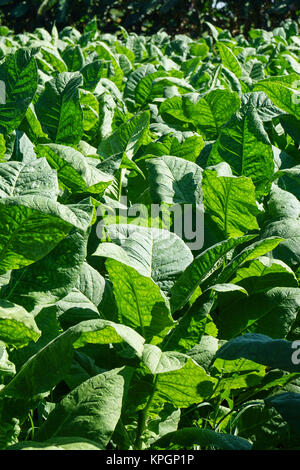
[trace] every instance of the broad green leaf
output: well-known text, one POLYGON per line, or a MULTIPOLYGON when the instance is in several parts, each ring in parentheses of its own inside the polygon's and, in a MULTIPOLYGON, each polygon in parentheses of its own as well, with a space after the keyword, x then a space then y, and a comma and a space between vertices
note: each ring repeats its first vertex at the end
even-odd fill
POLYGON ((42 425, 37 434, 37 439, 43 441, 59 437, 75 437, 79 435, 84 438, 97 442, 102 449, 105 449, 120 418, 122 409, 124 390, 127 386, 126 384, 130 379, 132 372, 130 369, 114 369, 91 378, 66 395, 50 414, 46 422, 42 425))
POLYGON ((97 99, 91 92, 84 90, 80 90, 80 101, 81 107, 83 111, 83 128, 86 133, 95 129, 96 131, 98 125, 99 117, 99 104, 97 99))
POLYGON ((56 172, 50 168, 45 159, 29 161, 27 162, 12 162, 2 163, 0 167, 0 197, 5 198, 5 197, 16 196, 31 195, 35 194, 38 195, 42 193, 45 196, 56 200, 59 191, 56 172))
POLYGON ((165 122, 171 125, 182 128, 182 130, 191 128, 198 131, 207 140, 212 140, 217 138, 221 128, 231 117, 238 109, 240 105, 240 100, 237 93, 233 93, 227 90, 219 90, 215 89, 206 93, 201 98, 183 97, 176 96, 166 100, 161 105, 159 111, 165 122))
POLYGON ((55 48, 45 47, 46 46, 42 47, 40 51, 42 55, 46 62, 52 66, 56 71, 61 72, 67 72, 67 66, 58 53, 55 48))
POLYGON ((156 441, 152 446, 153 449, 164 449, 168 448, 169 450, 187 448, 194 448, 195 445, 205 449, 236 450, 251 450, 251 443, 245 439, 225 433, 217 433, 211 430, 195 428, 184 428, 166 435, 156 441))
POLYGON ((281 369, 290 372, 300 372, 300 367, 297 357, 297 348, 293 348, 293 343, 289 341, 281 339, 273 339, 266 335, 255 333, 247 333, 242 336, 240 336, 225 343, 217 352, 215 356, 227 360, 234 360, 241 357, 264 365, 274 369, 281 369), (296 361, 292 359, 297 359, 296 361))
POLYGON ((203 191, 205 211, 211 218, 226 237, 237 237, 246 233, 250 230, 255 230, 259 228, 256 218, 259 212, 256 205, 255 196, 255 189, 251 179, 244 176, 238 177, 221 177, 217 176, 216 172, 211 170, 205 170, 203 177, 203 183, 202 187, 203 191))
POLYGON ((167 155, 171 155, 185 159, 192 162, 196 162, 204 145, 204 143, 200 135, 194 134, 187 137, 181 142, 174 136, 166 136, 156 142, 152 142, 144 148, 144 156, 140 159, 148 158, 148 155, 156 155, 160 157, 167 155))
POLYGON ((63 185, 66 188, 72 192, 79 193, 99 194, 102 195, 107 187, 111 184, 112 180, 111 176, 88 164, 87 159, 78 151, 68 146, 56 144, 44 144, 36 146, 36 150, 38 157, 46 158, 51 167, 55 169, 59 180, 63 185))
POLYGON ((43 130, 41 124, 36 115, 35 110, 32 104, 28 107, 25 116, 19 128, 26 133, 26 134, 34 144, 48 142, 49 140, 48 136, 43 130))
POLYGON ((175 77, 158 77, 153 80, 151 88, 151 99, 153 100, 156 98, 163 97, 165 88, 168 87, 175 86, 180 94, 190 93, 195 91, 194 87, 184 79, 179 78, 175 77))
POLYGON ((150 74, 155 72, 155 68, 153 64, 149 63, 150 64, 143 65, 139 67, 130 74, 126 83, 124 94, 125 99, 130 99, 134 104, 135 96, 135 91, 141 79, 146 76, 150 74))
POLYGON ((33 99, 37 89, 38 81, 37 68, 35 59, 30 49, 20 48, 14 54, 8 55, 5 61, 0 67, 0 80, 4 82, 5 86, 5 90, 6 100, 5 104, 0 104, 0 131, 5 134, 13 132, 20 124, 29 106, 33 99))
POLYGON ((0 397, 7 397, 20 399, 24 400, 49 391, 60 381, 64 378, 71 366, 73 355, 73 350, 72 346, 74 339, 68 330, 66 333, 58 336, 29 359, 18 372, 5 388, 0 391, 0 397))
MULTIPOLYGON (((279 177, 278 184, 282 189, 287 191, 293 195, 299 200, 300 196, 300 186, 299 182, 300 166, 296 165, 291 168, 281 169, 274 175, 274 180, 279 177)), ((291 198, 292 200, 292 195, 291 198)))
POLYGON ((300 221, 290 217, 280 220, 272 221, 264 226, 261 231, 260 237, 261 239, 269 237, 282 237, 282 241, 279 246, 274 249, 274 257, 280 259, 292 267, 298 265, 300 261, 300 252, 299 248, 300 232, 300 221))
POLYGON ((160 203, 162 202, 170 204, 178 203, 183 204, 200 204, 202 200, 201 182, 202 178, 202 171, 200 167, 192 162, 186 161, 180 158, 171 156, 164 156, 148 160, 147 163, 149 171, 149 180, 152 203, 160 203))
POLYGON ((234 278, 231 282, 236 283, 244 287, 248 293, 261 292, 265 291, 274 286, 283 287, 298 287, 297 279, 293 271, 284 263, 282 261, 262 256, 248 263, 246 267, 242 267, 238 269, 234 278))
POLYGON ((167 73, 166 72, 162 70, 158 70, 158 71, 148 74, 140 80, 135 89, 135 101, 136 105, 141 106, 148 102, 148 101, 152 102, 152 95, 151 97, 152 89, 152 85, 154 80, 159 77, 167 77, 167 73))
POLYGON ((289 392, 288 392, 265 398, 265 403, 270 406, 273 406, 276 410, 290 426, 292 432, 299 435, 300 431, 299 421, 300 413, 300 394, 289 392))
POLYGON ((209 248, 196 257, 179 278, 176 282, 171 291, 171 299, 170 299, 172 311, 175 311, 182 307, 188 300, 195 290, 198 285, 208 276, 212 274, 214 270, 218 268, 225 255, 240 244, 244 243, 252 239, 254 236, 245 236, 237 238, 232 238, 228 240, 225 240, 209 248))
POLYGON ((165 292, 168 292, 181 272, 188 266, 193 259, 191 252, 184 242, 175 234, 165 230, 153 228, 147 228, 131 225, 121 225, 107 225, 106 230, 112 243, 101 243, 93 255, 111 258, 135 268, 141 275, 151 277, 156 284, 165 292))
POLYGON ((25 307, 30 311, 36 304, 40 307, 59 300, 67 294, 74 287, 86 256, 87 240, 88 234, 76 229, 70 232, 53 250, 41 259, 30 265, 20 269, 12 271, 9 283, 1 290, 1 296, 6 299, 17 303, 25 307))
POLYGON ((261 383, 265 375, 265 367, 247 359, 224 360, 220 358, 216 358, 210 371, 213 376, 221 379, 215 393, 219 393, 223 391, 250 388, 257 386, 261 383))
POLYGON ((154 385, 153 403, 171 402, 175 407, 185 408, 195 403, 200 402, 211 395, 216 384, 216 379, 207 375, 204 369, 195 363, 192 359, 185 355, 174 351, 162 352, 157 346, 151 345, 145 345, 143 356, 143 362, 156 377, 154 385))
POLYGON ((6 300, 1 299, 0 304, 0 339, 6 343, 15 347, 24 347, 31 341, 36 341, 40 335, 40 331, 37 326, 32 315, 27 312, 22 306, 14 304, 6 300))
POLYGON ((212 361, 218 349, 218 339, 212 336, 207 335, 203 335, 198 345, 197 343, 192 349, 187 352, 188 356, 189 356, 202 367, 207 371, 208 371, 212 361))
POLYGON ((199 343, 204 334, 208 334, 207 327, 210 323, 210 319, 209 315, 214 307, 214 298, 210 297, 208 293, 201 295, 194 303, 190 309, 182 317, 176 326, 168 335, 165 339, 163 345, 164 349, 167 347, 182 352, 186 352, 199 343))
POLYGON ((296 319, 300 304, 300 292, 298 288, 282 287, 273 287, 267 291, 255 293, 247 297, 241 297, 223 296, 223 298, 219 298, 218 316, 215 320, 220 336, 225 339, 230 339, 245 332, 261 333, 273 337, 271 338, 286 337, 296 319))
POLYGON ((89 204, 81 204, 70 206, 62 205, 46 197, 31 195, 26 196, 8 197, 0 200, 0 212, 3 223, 0 232, 0 269, 2 272, 12 269, 17 269, 28 265, 46 256, 61 240, 67 236, 73 226, 85 231, 91 222, 92 212, 93 207, 89 204))
POLYGON ((39 451, 44 450, 48 451, 51 450, 65 450, 63 451, 82 450, 84 451, 89 450, 103 450, 100 444, 80 437, 57 437, 44 442, 26 441, 22 441, 14 445, 8 447, 6 450, 28 450, 32 451, 37 450, 39 451))
POLYGON ((274 237, 270 237, 263 239, 259 240, 248 246, 233 258, 226 266, 217 279, 217 283, 222 283, 227 282, 234 274, 237 269, 243 264, 254 259, 264 255, 270 252, 276 248, 283 240, 282 238, 274 237))
POLYGON ((113 259, 107 259, 106 265, 110 279, 113 284, 114 294, 117 304, 119 321, 140 332, 147 342, 156 344, 160 342, 170 329, 174 326, 174 322, 171 316, 168 302, 166 298, 151 278, 139 274, 134 268, 113 259))
POLYGON ((43 131, 46 132, 53 142, 64 144, 77 144, 81 139, 83 132, 83 112, 80 106, 79 95, 79 88, 82 84, 83 79, 79 73, 64 72, 59 74, 54 78, 46 83, 45 90, 39 98, 36 104, 35 108, 37 115, 42 127, 43 131))
POLYGON ((297 83, 299 83, 299 75, 295 73, 294 74, 275 77, 267 78, 261 81, 256 84, 254 90, 257 91, 264 91, 267 95, 273 102, 277 106, 288 113, 294 115, 298 119, 300 119, 300 112, 298 103, 299 99, 299 90, 297 90, 297 83))
POLYGON ((240 100, 237 94, 228 90, 214 89, 203 96, 196 104, 195 110, 198 115, 192 115, 196 122, 198 131, 204 136, 205 140, 212 140, 216 139, 220 132, 223 125, 227 123, 231 117, 238 109, 240 105, 240 100))
POLYGON ((293 116, 291 115, 285 115, 281 116, 280 121, 285 131, 299 144, 300 142, 300 121, 293 116))
POLYGON ((223 161, 229 163, 235 175, 243 175, 252 178, 255 185, 258 196, 263 195, 269 188, 274 171, 273 154, 269 139, 263 126, 263 121, 269 118, 269 105, 259 93, 253 93, 248 95, 248 100, 243 106, 221 130, 219 137, 213 145, 207 164, 214 165, 223 161))
POLYGON ((255 401, 246 403, 244 408, 242 408, 236 419, 236 429, 240 436, 250 440, 253 442, 253 450, 269 450, 278 448, 282 448, 289 438, 289 430, 287 424, 283 420, 279 413, 272 407, 267 407, 263 401, 259 403, 256 399, 255 401))
POLYGON ((273 184, 272 187, 267 204, 268 215, 272 219, 285 219, 283 218, 300 219, 300 201, 293 194, 278 187, 277 185, 273 184))
POLYGON ((0 341, 0 376, 9 375, 13 375, 16 373, 16 369, 14 363, 12 363, 9 359, 8 352, 7 354, 6 346, 4 342, 0 341))
POLYGON ((206 43, 207 42, 203 42, 201 43, 191 43, 190 46, 190 50, 191 54, 201 58, 202 60, 206 57, 208 52, 209 52, 209 48, 206 43))
POLYGON ((64 51, 63 50, 62 57, 68 68, 69 73, 70 72, 74 72, 78 71, 83 67, 84 63, 84 59, 83 54, 79 46, 78 45, 74 46, 69 45, 64 51))
POLYGON ((65 319, 66 315, 68 319, 76 319, 76 323, 83 320, 83 318, 78 321, 78 316, 80 319, 81 311, 84 316, 87 309, 95 312, 95 317, 99 317, 98 307, 102 299, 105 287, 105 279, 93 268, 85 262, 82 265, 79 275, 77 278, 76 283, 72 290, 68 289, 68 294, 58 302, 56 304, 59 309, 60 316, 66 312, 65 319))
POLYGON ((216 44, 223 65, 233 73, 239 78, 241 77, 242 73, 241 65, 236 57, 229 47, 228 48, 225 44, 219 41, 216 44))
POLYGON ((88 320, 72 327, 66 331, 71 331, 74 337, 74 347, 79 348, 88 343, 95 344, 102 344, 121 343, 125 342, 135 350, 138 356, 142 355, 145 340, 137 333, 134 330, 123 324, 119 324, 106 320, 88 320))
POLYGON ((135 116, 131 119, 120 126, 113 134, 102 141, 98 149, 98 153, 105 159, 117 156, 126 152, 127 157, 131 159, 142 144, 149 127, 149 112, 145 112, 135 116))
POLYGON ((141 357, 143 349, 144 339, 134 331, 124 325, 119 325, 109 321, 103 320, 88 320, 68 329, 63 333, 59 335, 47 344, 28 360, 6 387, 0 391, 0 397, 14 397, 23 399, 32 397, 49 391, 68 374, 72 363, 73 355, 73 347, 78 348, 83 346, 88 343, 95 344, 106 344, 127 342, 141 357))
POLYGON ((92 92, 94 91, 102 76, 103 61, 101 60, 95 60, 91 62, 86 64, 80 71, 83 77, 83 88, 87 90, 92 92))

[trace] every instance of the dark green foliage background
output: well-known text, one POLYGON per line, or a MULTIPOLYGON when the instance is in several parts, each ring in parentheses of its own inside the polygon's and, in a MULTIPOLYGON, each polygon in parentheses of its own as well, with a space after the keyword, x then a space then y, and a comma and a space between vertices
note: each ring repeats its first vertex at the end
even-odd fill
POLYGON ((114 32, 121 25, 130 31, 153 33, 163 28, 170 34, 188 33, 197 38, 205 28, 205 21, 209 21, 223 28, 230 28, 235 34, 241 31, 247 33, 251 27, 267 29, 277 27, 282 19, 289 18, 295 19, 299 16, 300 6, 300 0, 264 0, 231 0, 220 2, 213 0, 45 0, 41 2, 36 0, 0 0, 0 22, 12 28, 17 32, 32 31, 37 27, 50 27, 54 20, 60 28, 71 24, 83 28, 91 17, 97 16, 101 30, 105 32, 114 32))

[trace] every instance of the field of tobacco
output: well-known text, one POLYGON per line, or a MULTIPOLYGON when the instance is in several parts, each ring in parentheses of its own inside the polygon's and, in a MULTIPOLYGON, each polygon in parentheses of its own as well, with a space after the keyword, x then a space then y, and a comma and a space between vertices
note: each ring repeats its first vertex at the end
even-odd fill
POLYGON ((139 36, 122 28, 118 34, 102 34, 92 19, 82 33, 71 27, 16 35, 3 25, 0 30, 0 449, 105 449, 126 450, 149 449, 300 449, 300 100, 300 37, 297 23, 289 20, 273 31, 251 30, 247 39, 207 24, 208 32, 198 41, 181 34, 172 38, 162 31, 152 36, 139 36))

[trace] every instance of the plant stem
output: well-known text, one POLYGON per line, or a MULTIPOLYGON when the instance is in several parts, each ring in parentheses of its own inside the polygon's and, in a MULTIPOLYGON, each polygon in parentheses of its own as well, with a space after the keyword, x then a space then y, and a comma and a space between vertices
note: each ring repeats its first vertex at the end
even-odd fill
POLYGON ((145 430, 146 424, 147 424, 148 412, 153 400, 155 391, 156 389, 157 376, 156 374, 154 380, 153 385, 153 389, 149 397, 146 405, 144 409, 140 411, 139 416, 139 420, 138 425, 137 434, 135 442, 135 450, 141 450, 143 441, 142 437, 145 430))

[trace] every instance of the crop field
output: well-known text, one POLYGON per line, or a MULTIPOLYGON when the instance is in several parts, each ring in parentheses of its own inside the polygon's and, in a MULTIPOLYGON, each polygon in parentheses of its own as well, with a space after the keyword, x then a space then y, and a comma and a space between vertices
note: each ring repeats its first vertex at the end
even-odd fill
POLYGON ((184 34, 169 36, 164 30, 144 37, 120 28, 116 34, 101 33, 94 18, 80 32, 73 27, 16 34, 3 25, 0 29, 0 449, 89 450, 209 450, 300 449, 300 53, 300 38, 297 21, 289 19, 272 31, 250 29, 248 36, 234 35, 207 22, 207 31, 197 41, 184 34))

